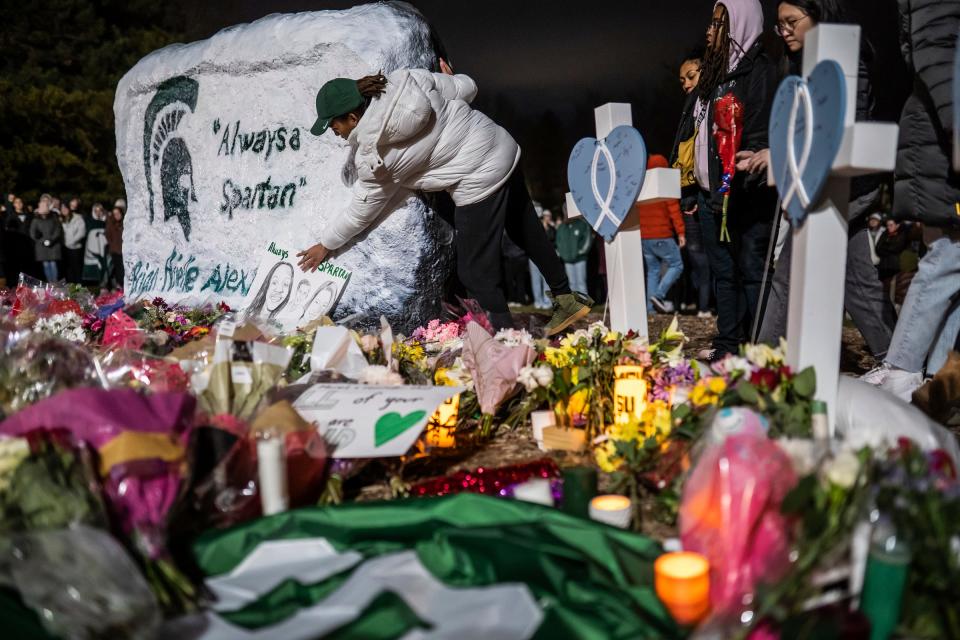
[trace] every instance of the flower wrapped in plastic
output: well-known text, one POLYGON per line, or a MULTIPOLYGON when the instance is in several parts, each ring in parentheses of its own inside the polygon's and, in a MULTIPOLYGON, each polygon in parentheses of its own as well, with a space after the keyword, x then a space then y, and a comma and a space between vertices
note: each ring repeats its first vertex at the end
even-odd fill
POLYGON ((152 639, 162 619, 153 595, 135 565, 120 544, 105 531, 77 524, 71 528, 36 530, 12 536, 8 579, 17 590, 26 605, 36 610, 48 631, 62 638, 115 638, 121 640, 152 639))
POLYGON ((198 596, 192 584, 168 561, 166 547, 166 517, 180 489, 183 475, 186 443, 193 425, 195 399, 187 394, 163 393, 143 395, 129 389, 75 389, 66 391, 33 405, 0 423, 0 433, 17 436, 46 431, 67 431, 76 441, 96 449, 100 460, 99 470, 108 507, 124 535, 143 557, 145 569, 163 608, 169 612, 181 612, 194 608, 198 596))
POLYGON ((249 420, 265 397, 277 384, 285 373, 292 354, 289 349, 256 341, 250 342, 227 340, 218 340, 215 346, 213 361, 207 372, 194 376, 193 383, 201 408, 210 415, 230 414, 242 420, 249 420))
POLYGON ((86 347, 64 339, 39 332, 17 332, 0 334, 0 417, 14 413, 63 390, 79 387, 102 387, 106 384, 98 369, 93 355, 86 347))

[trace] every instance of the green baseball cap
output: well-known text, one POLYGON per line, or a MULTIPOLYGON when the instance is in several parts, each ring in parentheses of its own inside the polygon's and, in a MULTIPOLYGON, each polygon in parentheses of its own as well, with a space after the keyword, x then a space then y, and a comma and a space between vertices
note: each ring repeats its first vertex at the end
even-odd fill
POLYGON ((363 99, 358 89, 356 81, 348 78, 336 78, 324 84, 318 92, 316 98, 317 119, 311 129, 311 133, 318 136, 324 133, 329 126, 331 120, 348 113, 361 106, 363 99))

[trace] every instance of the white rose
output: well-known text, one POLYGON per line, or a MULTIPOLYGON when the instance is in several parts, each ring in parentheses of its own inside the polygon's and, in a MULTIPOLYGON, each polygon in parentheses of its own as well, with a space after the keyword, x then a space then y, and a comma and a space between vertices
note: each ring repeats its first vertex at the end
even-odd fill
POLYGON ((526 366, 518 371, 517 382, 523 386, 528 393, 535 391, 540 385, 534 367, 526 366))
POLYGON ((373 365, 368 367, 359 375, 359 382, 363 384, 387 386, 400 386, 406 383, 400 374, 392 371, 388 367, 380 365, 373 365))
POLYGON ((553 369, 548 366, 542 365, 534 368, 533 374, 540 387, 547 387, 552 384, 554 377, 553 369))
POLYGON ((841 488, 846 489, 852 487, 855 482, 860 469, 860 462, 857 456, 852 452, 848 450, 843 450, 825 463, 822 469, 823 476, 831 483, 841 488))
POLYGON ((815 465, 815 444, 813 440, 807 439, 802 439, 781 438, 774 441, 778 446, 790 459, 795 472, 799 478, 808 475, 813 472, 815 465))

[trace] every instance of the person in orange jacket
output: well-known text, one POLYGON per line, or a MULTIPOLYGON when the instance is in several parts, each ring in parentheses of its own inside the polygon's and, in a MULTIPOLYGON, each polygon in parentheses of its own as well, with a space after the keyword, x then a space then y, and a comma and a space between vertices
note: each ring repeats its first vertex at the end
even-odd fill
MULTIPOLYGON (((654 310, 667 314, 675 312, 673 303, 667 299, 670 288, 678 281, 683 272, 683 263, 680 250, 686 245, 684 224, 678 200, 667 200, 660 202, 639 206, 638 210, 646 275, 648 313, 652 314, 654 310)), ((654 154, 648 158, 648 169, 669 167, 667 159, 663 155, 654 154)))

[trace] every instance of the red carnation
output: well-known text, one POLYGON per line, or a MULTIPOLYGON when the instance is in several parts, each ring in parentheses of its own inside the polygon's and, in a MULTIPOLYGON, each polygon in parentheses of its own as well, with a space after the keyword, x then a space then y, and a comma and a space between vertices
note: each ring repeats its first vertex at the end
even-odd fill
POLYGON ((765 368, 754 371, 751 375, 749 380, 752 385, 770 390, 775 389, 779 383, 780 377, 779 372, 768 368, 765 368))

